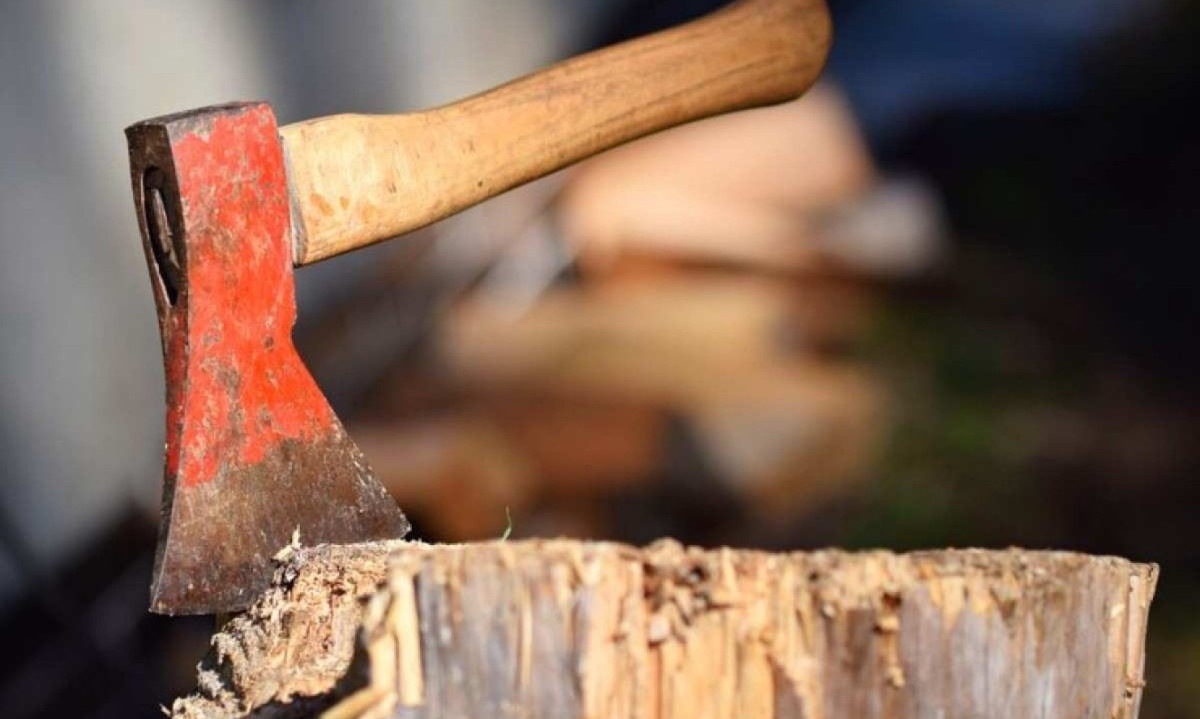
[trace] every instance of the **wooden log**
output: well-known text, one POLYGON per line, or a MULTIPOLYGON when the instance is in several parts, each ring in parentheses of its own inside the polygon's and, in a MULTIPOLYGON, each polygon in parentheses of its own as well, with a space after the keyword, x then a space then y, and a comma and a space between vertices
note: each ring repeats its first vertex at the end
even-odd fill
POLYGON ((244 716, 308 716, 320 711, 332 719, 391 717, 575 717, 659 719, 705 717, 1096 717, 1136 717, 1142 693, 1144 634, 1158 567, 1115 558, 1051 552, 961 550, 910 553, 825 551, 787 554, 687 548, 667 539, 646 548, 556 540, 436 546, 406 543, 284 549, 273 588, 214 637, 212 653, 201 667, 199 692, 175 702, 170 716, 191 719, 244 716))
POLYGON ((799 100, 696 122, 645 138, 596 157, 572 171, 559 204, 559 221, 569 239, 579 247, 580 263, 587 274, 604 273, 611 262, 625 255, 642 255, 708 262, 772 272, 820 272, 839 267, 825 252, 815 215, 863 197, 875 179, 876 169, 846 101, 832 86, 818 86, 799 100))
POLYGON ((433 345, 438 368, 450 382, 468 391, 535 389, 615 401, 687 407, 715 393, 737 392, 751 383, 765 388, 784 374, 799 380, 806 374, 823 383, 838 382, 839 369, 825 369, 833 363, 810 352, 793 352, 794 347, 843 343, 866 327, 870 302, 856 293, 831 288, 798 288, 757 278, 680 278, 676 280, 567 289, 548 293, 525 312, 516 314, 502 305, 479 300, 463 301, 439 327, 433 345))
POLYGON ((527 458, 495 424, 477 413, 453 412, 441 416, 392 422, 358 423, 352 426, 356 442, 371 459, 372 466, 380 480, 406 512, 420 519, 419 525, 426 536, 446 541, 466 541, 499 537, 506 525, 506 515, 515 513, 519 516, 536 497, 537 478, 527 458))

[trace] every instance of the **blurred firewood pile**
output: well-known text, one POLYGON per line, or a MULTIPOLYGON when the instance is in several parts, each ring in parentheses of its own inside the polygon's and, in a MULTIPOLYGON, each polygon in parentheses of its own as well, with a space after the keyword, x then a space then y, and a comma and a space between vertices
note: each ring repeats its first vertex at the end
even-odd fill
POLYGON ((398 244, 370 279, 297 334, 301 351, 381 478, 428 540, 465 541, 500 536, 512 520, 515 533, 643 540, 665 534, 711 541, 734 537, 749 516, 759 528, 792 521, 854 485, 886 430, 886 394, 871 368, 854 360, 856 342, 872 320, 874 299, 888 282, 925 273, 936 263, 941 235, 937 203, 921 184, 879 177, 844 102, 833 88, 820 88, 799 102, 717 118, 648 138, 516 191, 398 244))

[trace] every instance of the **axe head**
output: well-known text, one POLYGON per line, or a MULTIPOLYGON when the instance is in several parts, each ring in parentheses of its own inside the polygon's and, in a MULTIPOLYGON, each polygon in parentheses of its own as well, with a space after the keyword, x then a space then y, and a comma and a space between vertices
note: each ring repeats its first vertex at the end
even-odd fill
POLYGON ((144 121, 128 128, 133 193, 158 312, 166 374, 166 451, 160 531, 151 592, 151 610, 171 615, 234 611, 245 607, 270 583, 273 556, 297 533, 306 544, 351 542, 402 537, 410 528, 403 514, 373 474, 297 354, 290 336, 295 318, 290 205, 285 168, 274 115, 266 103, 247 103, 213 107, 144 121))

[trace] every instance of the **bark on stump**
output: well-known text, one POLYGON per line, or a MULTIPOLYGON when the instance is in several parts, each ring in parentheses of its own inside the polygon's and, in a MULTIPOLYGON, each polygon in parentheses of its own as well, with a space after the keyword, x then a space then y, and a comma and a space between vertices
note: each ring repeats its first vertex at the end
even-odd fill
POLYGON ((952 550, 909 553, 825 551, 787 554, 687 548, 668 540, 641 549, 615 544, 557 540, 437 546, 402 542, 286 549, 280 555, 275 584, 252 609, 230 621, 213 639, 213 650, 201 667, 198 693, 174 702, 174 717, 306 716, 322 712, 337 719, 391 717, 524 717, 622 719, 908 717, 1136 717, 1142 693, 1144 635, 1158 568, 1117 558, 1052 552, 952 550))

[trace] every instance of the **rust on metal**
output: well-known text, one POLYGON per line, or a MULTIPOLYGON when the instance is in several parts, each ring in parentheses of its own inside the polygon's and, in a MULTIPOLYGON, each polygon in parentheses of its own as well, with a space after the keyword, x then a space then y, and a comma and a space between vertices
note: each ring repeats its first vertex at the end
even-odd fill
POLYGON ((291 340, 295 309, 288 191, 275 117, 265 102, 213 107, 144 121, 128 128, 134 199, 159 317, 167 389, 166 448, 162 520, 153 576, 151 610, 162 613, 207 613, 244 608, 269 583, 272 556, 298 529, 304 543, 345 542, 400 537, 409 529, 404 515, 373 474, 304 365, 291 340))

